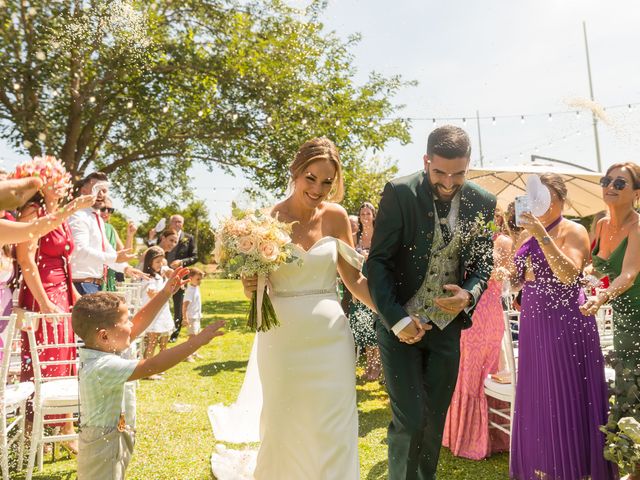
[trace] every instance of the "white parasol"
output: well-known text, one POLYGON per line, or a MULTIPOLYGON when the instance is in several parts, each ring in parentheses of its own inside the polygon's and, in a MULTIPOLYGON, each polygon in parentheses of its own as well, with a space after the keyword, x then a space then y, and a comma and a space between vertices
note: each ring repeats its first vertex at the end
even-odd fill
POLYGON ((603 174, 560 166, 551 163, 537 161, 527 164, 504 167, 498 169, 478 168, 470 168, 467 178, 492 193, 498 197, 498 205, 504 209, 518 196, 526 194, 527 178, 532 174, 556 173, 562 176, 565 181, 568 192, 564 215, 581 217, 594 214, 606 208, 602 198, 602 189, 598 183, 603 174))

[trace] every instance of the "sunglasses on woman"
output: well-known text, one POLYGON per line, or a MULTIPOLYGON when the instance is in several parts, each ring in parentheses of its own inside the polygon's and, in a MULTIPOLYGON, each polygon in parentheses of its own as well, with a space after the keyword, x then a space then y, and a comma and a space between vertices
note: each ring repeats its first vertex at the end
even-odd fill
POLYGON ((603 188, 607 188, 611 183, 614 189, 620 191, 625 189, 628 183, 624 178, 618 178, 614 179, 608 176, 603 176, 599 182, 603 188))
POLYGON ((110 207, 102 207, 101 206, 100 211, 104 213, 106 212, 110 214, 113 214, 115 210, 114 208, 110 207))

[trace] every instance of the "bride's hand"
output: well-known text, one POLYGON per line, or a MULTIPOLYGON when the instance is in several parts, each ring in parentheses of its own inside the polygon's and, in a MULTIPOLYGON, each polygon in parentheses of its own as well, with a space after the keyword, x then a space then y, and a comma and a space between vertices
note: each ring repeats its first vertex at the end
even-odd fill
POLYGON ((241 280, 243 284, 245 296, 248 298, 252 298, 254 292, 257 291, 257 285, 258 279, 257 275, 249 277, 242 277, 241 280))

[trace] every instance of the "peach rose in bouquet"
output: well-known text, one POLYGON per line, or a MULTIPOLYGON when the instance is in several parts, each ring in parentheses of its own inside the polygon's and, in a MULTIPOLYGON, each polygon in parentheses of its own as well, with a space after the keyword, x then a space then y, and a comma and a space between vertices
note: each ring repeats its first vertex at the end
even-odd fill
POLYGON ((301 261, 291 243, 291 224, 285 223, 259 211, 243 211, 233 206, 231 216, 222 220, 216 232, 216 239, 214 251, 214 258, 227 276, 233 278, 258 275, 259 285, 263 286, 261 291, 254 292, 248 318, 248 326, 254 331, 265 331, 279 325, 272 303, 266 290, 266 277, 284 264, 296 261, 301 261))

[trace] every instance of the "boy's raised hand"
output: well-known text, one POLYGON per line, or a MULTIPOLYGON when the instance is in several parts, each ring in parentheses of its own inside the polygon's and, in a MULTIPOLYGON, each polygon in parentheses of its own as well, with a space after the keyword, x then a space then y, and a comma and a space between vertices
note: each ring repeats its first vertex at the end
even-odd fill
POLYGON ((196 335, 195 337, 199 345, 202 346, 209 343, 215 337, 223 335, 223 332, 219 331, 220 328, 224 326, 224 320, 220 320, 213 323, 204 328, 201 332, 196 335))
POLYGON ((187 283, 188 283, 188 279, 183 278, 189 273, 189 269, 185 267, 179 267, 172 272, 162 290, 166 292, 172 296, 174 294, 187 283))

